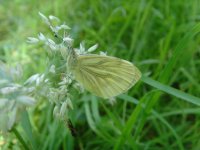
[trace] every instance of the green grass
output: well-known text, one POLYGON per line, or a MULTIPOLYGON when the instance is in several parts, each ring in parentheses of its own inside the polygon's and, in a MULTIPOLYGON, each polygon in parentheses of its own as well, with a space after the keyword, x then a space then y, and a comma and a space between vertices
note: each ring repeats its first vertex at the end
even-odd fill
POLYGON ((53 107, 48 100, 40 98, 34 107, 27 109, 28 113, 24 113, 13 131, 9 133, 5 140, 0 138, 0 146, 3 149, 47 149, 51 150, 58 149, 74 149, 89 150, 112 149, 127 150, 131 149, 162 150, 164 149, 185 150, 189 149, 196 150, 200 149, 200 119, 199 115, 200 95, 200 58, 200 39, 198 34, 200 31, 200 4, 199 0, 190 0, 192 1, 180 0, 173 1, 167 0, 160 1, 152 0, 128 0, 124 1, 116 0, 105 1, 97 0, 79 0, 75 1, 71 0, 64 1, 60 0, 49 2, 43 0, 39 1, 30 1, 14 0, 12 1, 0 1, 0 59, 4 62, 10 65, 22 64, 24 72, 21 82, 26 80, 32 74, 45 72, 47 57, 44 47, 31 45, 25 42, 28 36, 36 36, 38 32, 49 32, 49 31, 39 17, 37 12, 39 11, 47 15, 55 15, 72 27, 71 33, 75 41, 75 46, 78 47, 80 42, 84 40, 87 47, 96 43, 100 44, 98 50, 107 51, 108 55, 112 55, 118 57, 131 61, 140 69, 143 74, 141 81, 127 93, 117 97, 117 102, 112 106, 106 101, 91 95, 89 92, 78 96, 76 92, 72 93, 73 97, 74 109, 70 114, 73 123, 78 131, 78 137, 75 138, 71 136, 66 126, 63 122, 56 120, 53 116, 53 107))

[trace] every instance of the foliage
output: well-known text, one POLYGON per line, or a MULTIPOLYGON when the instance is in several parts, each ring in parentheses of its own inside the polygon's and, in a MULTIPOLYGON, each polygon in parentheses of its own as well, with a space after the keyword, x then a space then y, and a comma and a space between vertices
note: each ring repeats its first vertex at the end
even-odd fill
MULTIPOLYGON (((2 73, 6 70, 11 70, 17 66, 22 65, 21 74, 18 79, 7 80, 6 87, 11 85, 23 89, 28 89, 36 84, 36 78, 30 84, 25 84, 29 76, 40 78, 42 82, 36 89, 38 94, 21 92, 14 96, 16 100, 20 96, 27 96, 29 100, 33 95, 37 101, 34 106, 26 108, 28 113, 24 112, 25 105, 23 103, 23 110, 20 116, 18 123, 5 138, 0 135, 0 146, 4 149, 39 149, 149 149, 199 149, 200 145, 199 124, 199 99, 200 95, 199 76, 200 65, 199 56, 200 51, 199 46, 200 40, 198 34, 200 30, 199 24, 200 6, 198 0, 186 1, 179 0, 173 1, 166 0, 162 1, 150 0, 131 0, 123 1, 113 0, 107 1, 95 0, 78 0, 75 2, 71 0, 65 1, 57 0, 50 3, 47 1, 25 1, 15 0, 11 1, 0 1, 0 50, 1 68, 9 68, 7 69, 1 69, 1 81, 3 80, 2 73), (70 93, 74 97, 70 101, 74 104, 69 116, 78 132, 78 137, 72 137, 65 124, 57 119, 53 117, 53 110, 56 105, 49 103, 46 92, 49 87, 54 87, 53 92, 58 94, 59 85, 54 84, 63 81, 60 74, 66 71, 63 66, 65 63, 64 57, 49 53, 52 47, 43 46, 40 40, 38 45, 31 45, 26 42, 27 38, 34 35, 37 39, 42 38, 42 34, 38 37, 39 32, 46 33, 51 33, 37 15, 39 11, 45 14, 54 15, 67 23, 71 28, 71 38, 76 40, 74 42, 75 47, 79 47, 79 43, 84 41, 86 48, 97 42, 99 46, 98 50, 106 50, 108 55, 112 55, 118 57, 131 61, 141 70, 144 76, 138 84, 127 93, 117 97, 116 103, 112 106, 107 102, 88 93, 78 94, 77 90, 71 90, 70 93), (44 82, 48 73, 48 84, 44 82), (58 73, 57 75, 53 73, 55 69, 58 73)), ((1 90, 1 104, 3 103, 2 98, 7 99, 6 95, 2 95, 2 88, 1 90)), ((16 76, 12 73, 8 73, 5 77, 16 76)), ((51 34, 47 35, 48 38, 54 38, 51 34)), ((51 16, 55 23, 57 19, 51 16)), ((47 40, 52 44, 51 40, 47 40)))

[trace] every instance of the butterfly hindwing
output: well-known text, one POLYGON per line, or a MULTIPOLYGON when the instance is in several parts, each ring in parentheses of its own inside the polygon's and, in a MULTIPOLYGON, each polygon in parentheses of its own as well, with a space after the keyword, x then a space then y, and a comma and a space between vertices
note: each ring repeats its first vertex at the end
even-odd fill
POLYGON ((75 68, 74 66, 73 72, 75 76, 75 79, 83 85, 85 89, 86 89, 91 92, 100 97, 107 98, 113 97, 125 92, 137 82, 141 76, 141 74, 139 70, 131 63, 125 60, 120 59, 115 57, 96 55, 79 55, 77 58, 77 62, 75 68))

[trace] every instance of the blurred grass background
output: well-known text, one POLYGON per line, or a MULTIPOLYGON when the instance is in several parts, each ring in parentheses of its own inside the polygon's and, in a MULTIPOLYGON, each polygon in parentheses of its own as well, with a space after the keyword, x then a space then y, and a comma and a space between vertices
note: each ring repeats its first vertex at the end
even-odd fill
MULTIPOLYGON (((122 58, 135 63, 143 74, 148 74, 151 78, 195 96, 200 97, 200 39, 198 34, 186 43, 180 43, 183 36, 191 32, 192 28, 200 22, 200 0, 178 0, 174 1, 166 0, 159 1, 153 0, 125 0, 127 1, 113 0, 106 1, 100 0, 68 0, 64 1, 60 0, 55 1, 9 0, 6 1, 0 0, 0 60, 10 65, 22 64, 24 72, 22 81, 26 79, 31 75, 37 73, 41 73, 45 71, 47 57, 45 52, 44 47, 31 45, 26 42, 28 36, 37 36, 38 32, 48 32, 48 30, 38 15, 39 11, 47 15, 53 15, 58 17, 72 28, 71 34, 75 41, 75 47, 78 47, 81 41, 85 41, 87 47, 96 43, 100 44, 98 50, 107 51, 107 54, 122 58), (174 51, 178 44, 185 45, 179 50, 180 56, 176 57, 176 62, 174 66, 171 66, 171 71, 164 74, 165 78, 160 77, 161 73, 174 55, 174 51)), ((31 149, 97 149, 145 149, 149 150, 164 149, 192 149, 196 150, 200 149, 200 109, 199 107, 162 92, 155 95, 159 91, 146 84, 140 82, 127 93, 117 98, 117 102, 113 107, 106 101, 88 94, 80 95, 73 93, 74 98, 73 101, 77 101, 75 108, 72 113, 72 121, 80 134, 77 138, 73 138, 64 124, 53 118, 52 111, 52 107, 46 99, 40 99, 37 105, 33 108, 29 109, 29 116, 31 123, 30 127, 26 128, 34 133, 29 137, 23 129, 23 122, 18 126, 19 132, 31 149), (153 101, 153 111, 147 112, 141 107, 136 108, 139 100, 143 103, 147 105, 153 101), (130 124, 129 121, 134 118, 134 124, 130 124), (124 131, 127 126, 132 130, 124 131), (126 138, 123 140, 124 133, 126 138)), ((11 133, 6 139, 0 139, 0 146, 3 149, 20 149, 24 146, 16 139, 15 135, 11 133)))

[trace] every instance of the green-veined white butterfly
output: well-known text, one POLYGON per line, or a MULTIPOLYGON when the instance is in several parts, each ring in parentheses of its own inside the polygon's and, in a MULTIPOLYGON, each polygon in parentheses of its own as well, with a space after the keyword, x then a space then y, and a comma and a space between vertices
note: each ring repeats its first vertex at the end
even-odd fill
POLYGON ((68 66, 69 68, 74 75, 76 80, 81 84, 84 88, 97 96, 104 98, 110 98, 116 96, 125 92, 130 88, 140 79, 141 75, 141 74, 138 68, 131 63, 125 60, 120 59, 115 57, 99 55, 95 54, 90 54, 80 55, 76 53, 74 49, 70 48, 69 47, 68 66))

